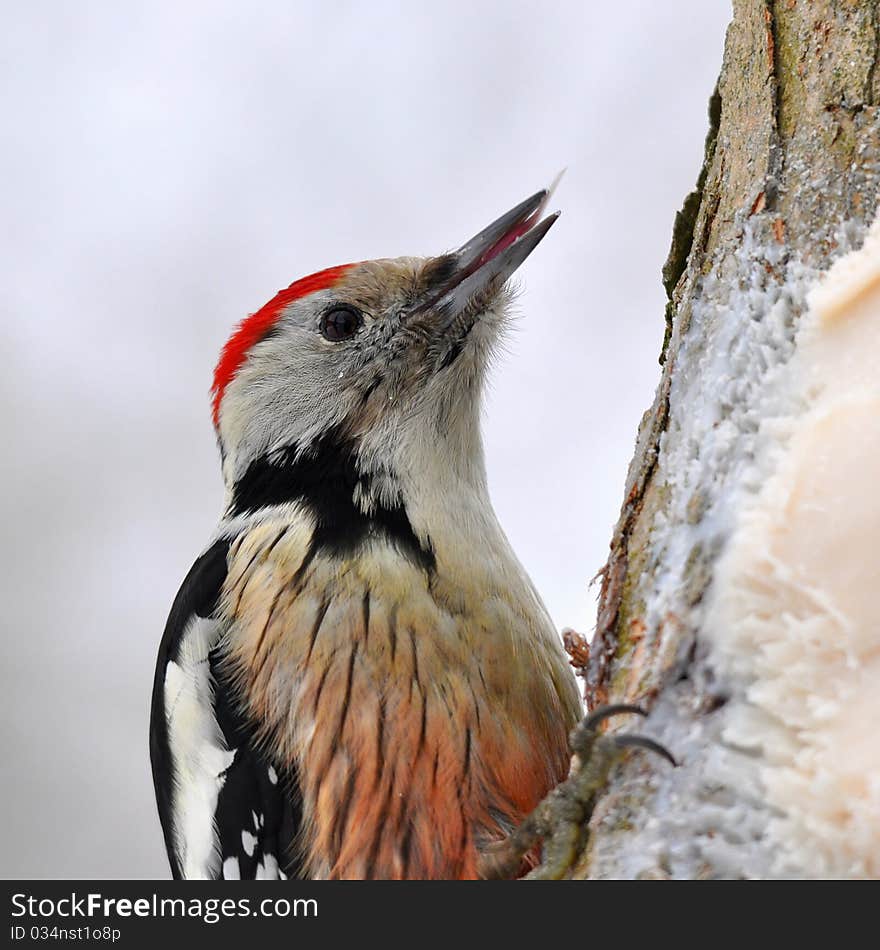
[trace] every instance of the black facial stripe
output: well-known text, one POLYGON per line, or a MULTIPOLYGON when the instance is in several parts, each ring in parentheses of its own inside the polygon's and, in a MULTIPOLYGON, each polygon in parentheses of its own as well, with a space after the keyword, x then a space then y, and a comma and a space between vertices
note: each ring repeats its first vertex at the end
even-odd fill
POLYGON ((356 487, 368 495, 372 476, 357 469, 355 444, 333 429, 310 446, 300 457, 294 444, 280 454, 255 460, 235 485, 230 515, 246 514, 264 507, 296 501, 304 505, 315 517, 316 529, 313 543, 318 550, 335 555, 351 555, 370 537, 385 536, 424 570, 432 571, 436 564, 430 541, 425 546, 416 537, 403 504, 386 507, 379 504, 371 514, 366 515, 353 500, 356 487))
POLYGON ((447 368, 456 360, 463 350, 464 346, 464 339, 460 339, 452 343, 443 358, 439 366, 440 370, 447 368))
POLYGON ((438 370, 442 370, 452 365, 461 354, 463 350, 469 335, 475 324, 472 322, 466 327, 461 335, 450 344, 439 365, 438 370))
POLYGON ((365 404, 369 399, 369 398, 384 381, 384 375, 381 373, 377 373, 376 375, 364 391, 361 397, 362 404, 365 404))

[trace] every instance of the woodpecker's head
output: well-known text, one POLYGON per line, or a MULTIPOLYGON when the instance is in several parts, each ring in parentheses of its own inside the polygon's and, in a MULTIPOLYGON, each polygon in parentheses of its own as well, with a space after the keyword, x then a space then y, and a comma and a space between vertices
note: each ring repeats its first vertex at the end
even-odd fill
POLYGON ((504 284, 544 236, 558 215, 540 219, 549 194, 545 189, 523 202, 453 252, 432 258, 402 258, 364 262, 331 268, 295 282, 237 328, 223 350, 214 375, 213 410, 228 490, 232 490, 257 462, 280 455, 315 458, 332 442, 357 457, 356 468, 383 474, 393 481, 406 478, 403 460, 419 454, 415 449, 433 445, 459 478, 484 479, 478 430, 480 389, 486 366, 509 307, 510 295, 504 284))

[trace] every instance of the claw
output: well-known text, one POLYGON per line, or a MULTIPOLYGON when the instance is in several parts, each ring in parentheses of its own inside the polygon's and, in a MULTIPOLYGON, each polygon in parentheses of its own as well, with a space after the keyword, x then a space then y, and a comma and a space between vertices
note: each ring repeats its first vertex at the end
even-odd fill
POLYGON ((639 715, 643 717, 647 716, 647 712, 639 706, 628 704, 613 704, 599 707, 582 720, 581 727, 585 729, 593 729, 599 724, 612 716, 625 713, 631 713, 639 715))
POLYGON ((507 838, 488 849, 481 860, 480 876, 487 878, 511 877, 515 875, 525 855, 543 841, 542 863, 527 875, 528 879, 561 879, 569 875, 589 839, 589 824, 597 798, 607 783, 611 771, 619 760, 619 749, 638 748, 655 753, 675 766, 677 762, 668 750, 656 741, 640 735, 605 735, 597 731, 597 726, 609 717, 624 713, 631 713, 644 717, 648 714, 641 707, 629 704, 612 704, 595 710, 582 720, 571 733, 572 751, 580 761, 567 779, 550 792, 507 838))
POLYGON ((659 743, 647 737, 629 734, 612 737, 614 742, 618 747, 629 747, 640 748, 654 753, 664 758, 674 766, 677 766, 677 762, 670 752, 663 746, 659 743))

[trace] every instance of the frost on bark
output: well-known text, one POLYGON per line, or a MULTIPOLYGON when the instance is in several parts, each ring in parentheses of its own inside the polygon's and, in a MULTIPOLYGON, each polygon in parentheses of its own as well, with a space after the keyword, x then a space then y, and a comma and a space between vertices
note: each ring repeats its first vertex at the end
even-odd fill
POLYGON ((636 702, 651 710, 646 724, 615 720, 614 729, 635 729, 661 740, 682 762, 676 770, 644 753, 633 753, 615 770, 595 809, 574 877, 682 877, 880 876, 880 614, 870 599, 880 588, 880 506, 880 231, 874 228, 880 170, 880 3, 863 0, 735 0, 718 86, 710 104, 710 129, 699 183, 676 218, 672 247, 663 275, 669 298, 661 377, 654 403, 642 420, 601 589, 599 616, 585 681, 588 703, 636 702))

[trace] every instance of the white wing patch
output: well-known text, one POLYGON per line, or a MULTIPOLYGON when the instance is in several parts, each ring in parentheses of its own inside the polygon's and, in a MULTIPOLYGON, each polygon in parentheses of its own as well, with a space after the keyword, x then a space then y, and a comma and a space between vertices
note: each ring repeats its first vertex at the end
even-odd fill
POLYGON ((270 854, 266 854, 263 861, 258 865, 256 877, 259 880, 267 879, 269 880, 286 879, 286 876, 279 870, 276 858, 270 854))
POLYGON ((245 852, 249 856, 253 856, 257 841, 257 837, 246 830, 243 830, 241 834, 242 840, 242 846, 245 852))
MULTIPOLYGON (((228 749, 213 712, 213 686, 210 675, 209 656, 219 637, 219 624, 215 621, 197 617, 190 621, 181 639, 178 660, 167 663, 164 684, 164 693, 169 749, 173 769, 172 812, 173 838, 183 877, 189 879, 214 879, 220 869, 220 856, 214 822, 218 796, 224 781, 224 774, 235 758, 235 750, 228 749)), ((226 863, 222 866, 224 875, 228 877, 226 863)))

